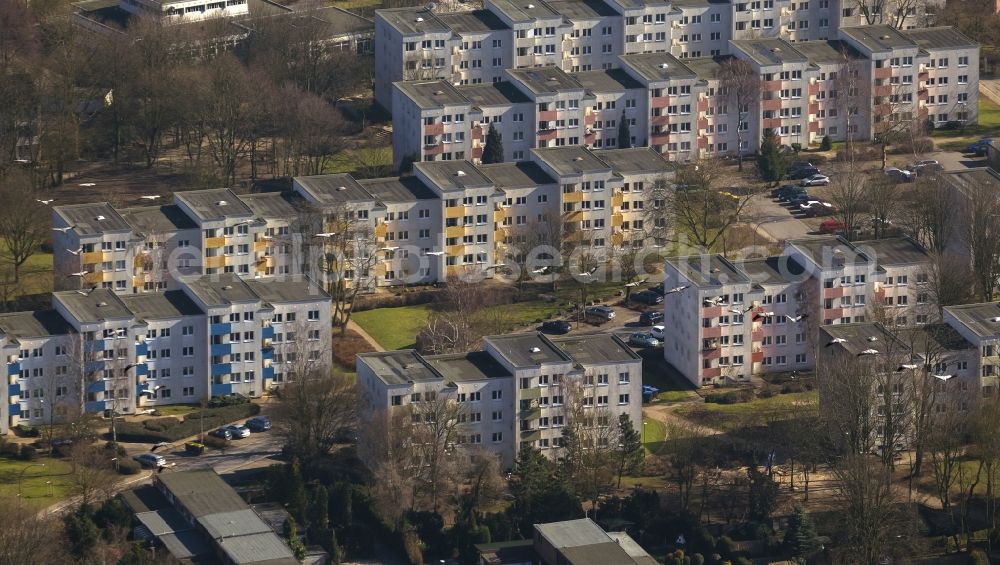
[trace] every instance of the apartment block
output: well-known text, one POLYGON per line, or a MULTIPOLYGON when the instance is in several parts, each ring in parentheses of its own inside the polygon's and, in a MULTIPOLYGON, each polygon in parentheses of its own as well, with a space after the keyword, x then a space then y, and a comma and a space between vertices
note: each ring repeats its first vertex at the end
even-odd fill
POLYGON ((366 419, 384 418, 393 410, 408 408, 417 417, 421 412, 421 402, 453 402, 459 405, 457 444, 482 448, 497 455, 506 469, 512 467, 518 450, 525 445, 535 447, 554 458, 561 444, 563 427, 572 413, 582 414, 588 427, 614 426, 620 413, 628 414, 634 423, 641 419, 641 358, 613 333, 553 338, 537 332, 485 337, 482 350, 464 354, 424 356, 412 350, 362 354, 358 356, 357 371, 366 419))
POLYGON ((753 374, 811 369, 815 366, 816 330, 821 327, 878 321, 894 328, 923 327, 936 321, 936 309, 930 304, 929 257, 925 249, 907 237, 849 243, 840 237, 815 237, 787 241, 781 255, 733 263, 718 254, 672 258, 665 262, 666 289, 684 288, 665 297, 664 306, 666 333, 664 357, 696 386, 748 381, 753 374))
POLYGON ((53 292, 51 309, 0 315, 0 351, 4 357, 8 379, 8 401, 0 406, 0 433, 19 423, 38 425, 63 421, 81 413, 131 414, 141 409, 169 404, 198 402, 213 396, 233 394, 254 397, 294 379, 298 371, 328 370, 333 355, 330 349, 330 297, 317 285, 306 277, 244 279, 232 274, 201 276, 179 284, 179 290, 120 295, 107 288, 53 292))

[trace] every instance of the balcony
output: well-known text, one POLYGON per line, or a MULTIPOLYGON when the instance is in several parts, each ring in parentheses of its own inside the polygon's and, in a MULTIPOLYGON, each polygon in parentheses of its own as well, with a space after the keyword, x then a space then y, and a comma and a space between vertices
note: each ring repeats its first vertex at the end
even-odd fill
POLYGON ((81 257, 81 262, 84 264, 94 264, 103 262, 104 253, 100 251, 93 252, 83 253, 81 257))
POLYGON ((424 125, 423 130, 424 135, 439 135, 443 134, 444 130, 444 126, 442 122, 438 122, 433 124, 428 125, 424 125))
POLYGON ((764 354, 763 351, 757 350, 759 351, 753 351, 751 354, 751 360, 753 363, 757 363, 762 362, 764 354))
POLYGON ((211 369, 211 375, 212 377, 224 375, 231 373, 231 363, 218 363, 216 364, 212 364, 211 369))
POLYGON ((214 323, 210 325, 210 335, 214 336, 221 335, 229 334, 231 331, 231 324, 227 323, 214 323))
POLYGON ((273 339, 275 334, 275 329, 269 325, 262 328, 261 333, 261 337, 264 339, 273 339))
POLYGON ((253 242, 253 251, 257 253, 261 253, 265 251, 267 246, 267 241, 263 240, 253 242))
POLYGON ((273 380, 274 376, 274 368, 270 366, 262 368, 262 378, 265 380, 273 380))
POLYGON ((445 218, 447 219, 460 218, 466 215, 467 209, 463 206, 452 206, 445 208, 445 218))
POLYGON ((714 327, 702 328, 701 335, 704 338, 719 338, 722 334, 722 326, 712 326, 714 327))
POLYGON ((7 373, 9 375, 19 375, 21 368, 20 362, 18 362, 8 364, 8 368, 7 373))
POLYGON ((761 109, 764 111, 775 111, 781 109, 782 100, 779 98, 773 98, 771 99, 766 99, 761 101, 761 109))
POLYGON ((564 192, 562 195, 562 199, 564 203, 578 203, 583 201, 584 194, 580 191, 574 191, 568 193, 564 192))
POLYGON ((424 154, 429 155, 433 155, 442 154, 444 151, 444 145, 431 145, 424 147, 424 154))
POLYGON ((620 192, 615 192, 612 197, 612 206, 616 208, 616 209, 621 207, 624 201, 624 195, 620 192))
POLYGON ((663 145, 668 143, 669 137, 669 133, 665 132, 660 133, 655 133, 651 134, 650 139, 650 143, 653 145, 663 145))
POLYGON ((445 228, 445 238, 458 238, 462 237, 465 233, 465 226, 450 226, 445 228))
POLYGON ((541 417, 541 407, 535 405, 535 407, 519 411, 519 418, 523 420, 537 419, 541 417))
POLYGON ((761 81, 760 86, 761 92, 773 92, 780 91, 783 83, 779 80, 773 80, 771 81, 761 81))
POLYGON ((231 383, 219 384, 215 384, 213 383, 211 387, 211 396, 222 396, 232 394, 233 390, 233 387, 231 383))
MULTIPOLYGON (((105 273, 98 271, 88 273, 82 277, 84 283, 92 285, 96 285, 101 283, 107 280, 111 280, 110 276, 105 279, 105 273)), ((112 273, 106 273, 109 275, 112 273)))
POLYGON ((505 211, 502 208, 494 210, 493 221, 497 223, 501 223, 505 217, 505 211))
POLYGON ((823 298, 838 298, 847 295, 847 287, 839 286, 829 288, 823 288, 823 298))
POLYGON ((379 223, 375 228, 374 233, 376 238, 383 238, 387 235, 388 231, 388 225, 384 223, 379 223))
POLYGON ((135 352, 136 356, 148 356, 148 344, 144 343, 138 343, 135 347, 135 352))
POLYGON ((620 227, 623 222, 623 215, 620 213, 613 213, 611 219, 611 223, 612 227, 620 227))
POLYGON ((142 376, 147 375, 149 371, 147 363, 137 363, 135 367, 135 374, 138 376, 142 376))
POLYGON ((882 68, 877 68, 873 69, 873 79, 887 79, 891 77, 892 73, 892 67, 884 67, 882 68))
POLYGON ((717 347, 709 349, 703 349, 702 354, 702 359, 716 359, 721 357, 722 350, 717 347))
POLYGON ((268 361, 273 360, 274 356, 274 348, 269 345, 264 345, 262 348, 261 356, 264 361, 268 361))
POLYGON ((85 403, 85 413, 101 413, 108 409, 109 407, 107 402, 103 400, 99 401, 90 401, 85 403))
POLYGON ((532 442, 537 441, 541 439, 541 431, 537 429, 529 429, 527 430, 522 430, 520 440, 523 442, 532 442))
POLYGON ((211 354, 212 356, 221 355, 229 355, 232 351, 232 343, 222 343, 220 344, 212 344, 210 348, 211 354))
POLYGON ((697 111, 701 114, 708 111, 709 105, 709 100, 706 98, 702 98, 698 100, 697 107, 697 111))
POLYGON ((13 397, 19 397, 21 391, 20 386, 17 382, 12 384, 8 385, 8 396, 13 397))
POLYGON ((204 258, 204 266, 207 268, 220 268, 226 266, 226 256, 222 255, 207 257, 204 258))
POLYGON ((539 130, 536 136, 540 141, 550 141, 556 139, 558 136, 558 131, 554 129, 549 129, 547 130, 539 130))
POLYGON ((533 388, 519 389, 519 395, 520 399, 527 400, 536 400, 541 397, 541 389, 537 387, 531 387, 533 388))
POLYGON ((110 382, 103 379, 100 379, 95 381, 88 384, 85 389, 87 393, 91 393, 104 392, 108 390, 108 386, 110 382))
POLYGON ((583 220, 583 210, 575 210, 568 212, 564 212, 562 218, 564 222, 575 222, 583 220))
POLYGON ((548 111, 539 111, 537 114, 537 119, 539 122, 546 121, 555 121, 558 115, 555 110, 550 110, 548 111))
POLYGON ((650 99, 650 108, 666 108, 669 104, 669 98, 666 96, 662 96, 660 97, 654 97, 650 99))
POLYGON ((225 237, 209 237, 204 239, 204 248, 217 248, 225 246, 225 237))
POLYGON ((650 124, 654 126, 661 126, 669 124, 669 115, 661 115, 659 116, 652 116, 650 119, 650 124))

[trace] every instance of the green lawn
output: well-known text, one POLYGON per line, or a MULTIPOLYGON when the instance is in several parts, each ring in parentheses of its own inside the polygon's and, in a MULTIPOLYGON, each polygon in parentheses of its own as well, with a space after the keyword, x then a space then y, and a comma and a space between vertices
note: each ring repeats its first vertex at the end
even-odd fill
MULTIPOLYGON (((20 271, 21 279, 13 296, 47 293, 53 291, 53 254, 39 252, 30 257, 26 263, 22 265, 20 271)), ((9 267, 4 259, 0 264, 0 280, 13 280, 13 269, 9 267)))
POLYGON ((176 405, 168 405, 156 407, 157 415, 160 416, 182 416, 199 409, 199 405, 189 404, 178 404, 176 405))
POLYGON ((642 438, 644 446, 648 453, 658 454, 663 450, 666 433, 666 427, 663 422, 644 416, 643 421, 642 438))
POLYGON ((0 458, 0 496, 4 497, 15 498, 18 492, 18 477, 23 472, 23 480, 21 484, 21 492, 25 505, 38 509, 45 507, 68 497, 70 492, 69 465, 61 460, 44 457, 32 462, 0 458))
POLYGON ((411 348, 415 346, 415 337, 425 324, 429 310, 428 304, 402 307, 388 308, 381 308, 354 313, 351 318, 387 350, 411 348))
POLYGON ((818 415, 818 393, 814 391, 800 393, 780 394, 769 398, 759 399, 749 402, 725 405, 721 404, 707 403, 678 407, 677 414, 700 425, 721 430, 730 430, 746 426, 761 425, 772 421, 818 415))
POLYGON ((960 151, 973 142, 984 136, 1000 134, 1000 106, 984 96, 979 96, 979 108, 978 123, 961 128, 948 130, 944 129, 938 129, 932 132, 932 136, 936 141, 936 149, 943 150, 960 151))
POLYGON ((393 166, 391 149, 383 147, 376 147, 374 148, 362 148, 341 152, 334 156, 327 165, 324 170, 324 174, 347 173, 351 173, 357 170, 361 165, 359 162, 359 156, 371 165, 384 165, 391 168, 393 166))

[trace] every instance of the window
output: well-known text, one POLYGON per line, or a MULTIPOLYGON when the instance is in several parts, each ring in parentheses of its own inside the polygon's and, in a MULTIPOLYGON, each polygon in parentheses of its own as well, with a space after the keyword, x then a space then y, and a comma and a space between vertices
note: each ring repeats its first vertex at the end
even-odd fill
POLYGON ((492 390, 491 392, 491 396, 492 400, 501 400, 503 396, 502 393, 504 392, 501 390, 492 390))
POLYGON ((628 394, 620 394, 619 397, 618 404, 621 405, 629 404, 630 399, 630 395, 628 394))

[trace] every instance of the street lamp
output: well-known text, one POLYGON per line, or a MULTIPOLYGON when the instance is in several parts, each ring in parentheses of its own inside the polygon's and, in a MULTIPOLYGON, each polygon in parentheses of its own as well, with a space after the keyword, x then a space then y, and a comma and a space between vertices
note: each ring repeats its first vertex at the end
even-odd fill
POLYGON ((43 467, 46 465, 43 463, 32 463, 22 468, 18 475, 18 484, 17 482, 18 490, 17 495, 20 502, 22 495, 22 483, 24 474, 26 470, 32 467, 43 467))
POLYGON ((646 443, 645 436, 645 430, 648 423, 647 421, 643 421, 642 424, 642 443, 644 444, 646 443))

